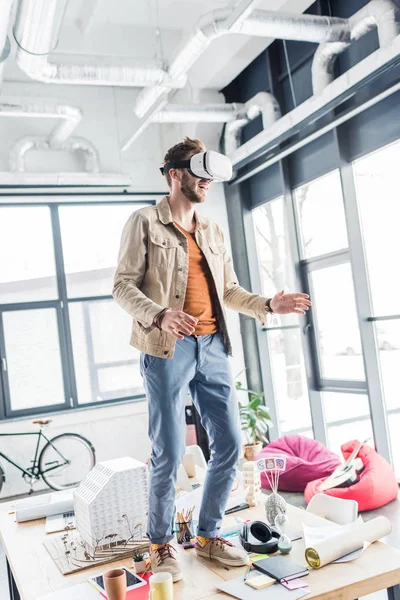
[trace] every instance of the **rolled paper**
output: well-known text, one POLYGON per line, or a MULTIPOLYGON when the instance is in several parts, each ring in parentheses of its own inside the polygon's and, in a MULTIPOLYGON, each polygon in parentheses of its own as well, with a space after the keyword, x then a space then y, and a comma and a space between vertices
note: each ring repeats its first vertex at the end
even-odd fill
POLYGON ((305 557, 308 564, 313 568, 319 568, 358 549, 363 547, 364 542, 372 543, 389 534, 392 528, 389 519, 383 516, 379 516, 348 531, 336 535, 318 543, 313 547, 306 548, 305 553, 305 557))

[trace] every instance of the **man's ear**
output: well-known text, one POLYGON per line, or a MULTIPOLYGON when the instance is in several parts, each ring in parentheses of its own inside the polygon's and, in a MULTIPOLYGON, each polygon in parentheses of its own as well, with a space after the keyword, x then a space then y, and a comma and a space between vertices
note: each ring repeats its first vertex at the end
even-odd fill
POLYGON ((175 169, 173 168, 169 170, 169 171, 171 178, 172 179, 176 181, 181 181, 182 177, 182 170, 180 169, 175 169))

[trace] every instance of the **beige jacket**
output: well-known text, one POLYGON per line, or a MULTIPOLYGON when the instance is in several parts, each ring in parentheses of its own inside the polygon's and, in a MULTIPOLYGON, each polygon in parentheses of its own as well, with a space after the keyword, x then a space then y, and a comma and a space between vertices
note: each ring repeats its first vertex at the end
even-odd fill
MULTIPOLYGON (((155 316, 163 309, 168 307, 174 310, 183 310, 188 276, 188 247, 186 238, 173 223, 168 197, 164 197, 158 205, 144 208, 132 214, 123 230, 117 267, 114 280, 113 296, 117 303, 133 317, 131 345, 150 355, 166 358, 173 358, 176 338, 169 333, 159 330, 153 323, 155 316)), ((240 286, 232 266, 232 261, 225 248, 223 234, 219 226, 195 213, 197 224, 195 232, 196 241, 204 254, 210 268, 215 285, 217 296, 216 308, 218 312, 219 329, 223 337, 228 353, 232 354, 231 343, 227 332, 225 306, 260 320, 263 325, 266 320, 266 298, 248 292, 240 286)))

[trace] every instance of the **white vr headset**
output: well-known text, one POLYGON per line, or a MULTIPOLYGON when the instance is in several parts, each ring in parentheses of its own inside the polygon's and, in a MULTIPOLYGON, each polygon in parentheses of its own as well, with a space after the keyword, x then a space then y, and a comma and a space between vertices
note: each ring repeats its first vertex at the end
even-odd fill
POLYGON ((174 161, 166 163, 163 167, 160 167, 161 174, 164 175, 172 168, 187 168, 190 174, 198 178, 207 179, 211 179, 217 181, 228 181, 232 176, 232 164, 230 159, 224 155, 214 151, 208 151, 204 152, 198 153, 186 160, 174 161))

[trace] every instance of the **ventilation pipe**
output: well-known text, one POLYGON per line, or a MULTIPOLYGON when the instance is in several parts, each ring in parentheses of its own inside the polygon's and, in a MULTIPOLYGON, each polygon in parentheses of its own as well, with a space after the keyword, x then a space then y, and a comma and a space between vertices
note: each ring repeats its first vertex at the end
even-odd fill
POLYGON ((86 85, 95 85, 137 87, 164 85, 167 89, 174 88, 182 88, 186 82, 186 77, 171 77, 168 72, 160 68, 140 66, 133 67, 128 65, 112 66, 89 64, 78 65, 70 64, 57 64, 50 62, 48 56, 54 49, 54 38, 55 20, 60 26, 62 21, 58 17, 59 0, 20 0, 14 30, 14 36, 18 46, 16 57, 17 63, 21 70, 31 78, 46 83, 86 85))
POLYGON ((46 138, 40 136, 24 137, 15 143, 11 149, 9 159, 11 172, 0 172, 0 186, 14 187, 29 186, 47 187, 51 186, 108 187, 122 187, 127 188, 132 184, 131 175, 99 172, 100 168, 98 151, 91 142, 83 138, 72 138, 60 146, 57 150, 83 154, 85 159, 85 172, 39 173, 26 172, 25 157, 30 150, 53 150, 46 138))
MULTIPOLYGON (((224 9, 212 12, 202 17, 198 23, 195 31, 180 49, 171 64, 169 71, 171 77, 180 77, 185 76, 192 66, 216 38, 233 33, 241 33, 247 35, 318 42, 345 40, 350 40, 350 31, 347 19, 299 14, 295 15, 263 11, 256 11, 256 2, 247 2, 245 7, 242 3, 237 9, 237 13, 242 17, 234 19, 231 15, 232 11, 224 9)), ((168 93, 167 86, 159 85, 142 90, 135 101, 134 112, 142 121, 138 130, 124 142, 122 149, 127 150, 145 128, 156 110, 155 103, 168 93)))
POLYGON ((0 90, 2 85, 3 79, 5 62, 9 55, 11 46, 10 47, 10 42, 7 36, 10 20, 13 0, 2 0, 0 4, 0 90))
MULTIPOLYGON (((14 172, 26 172, 25 155, 31 150, 53 150, 47 138, 40 136, 29 136, 19 140, 12 146, 9 158, 10 170, 14 172)), ((85 171, 88 173, 99 173, 100 169, 98 152, 92 143, 85 139, 80 137, 74 137, 60 145, 56 150, 77 153, 82 153, 85 159, 85 171)))
POLYGON ((10 97, 0 97, 0 117, 39 118, 57 119, 59 121, 47 138, 48 143, 51 148, 56 148, 65 143, 82 119, 82 112, 79 107, 62 103, 58 100, 43 98, 34 98, 24 101, 10 97))
MULTIPOLYGON (((304 145, 344 122, 381 99, 398 90, 398 83, 387 91, 373 98, 354 111, 348 111, 338 119, 334 119, 327 125, 320 128, 299 143, 294 143, 287 147, 287 142, 290 136, 289 132, 297 133, 304 123, 320 117, 322 109, 329 104, 338 100, 352 89, 357 89, 374 71, 380 71, 400 55, 400 35, 398 35, 388 47, 379 49, 365 58, 331 83, 323 94, 314 95, 285 115, 267 129, 259 133, 235 150, 230 157, 236 170, 242 166, 251 157, 255 157, 260 151, 264 152, 265 159, 257 170, 261 170, 290 154, 304 145), (268 152, 280 144, 281 150, 272 158, 268 158, 268 152)), ((237 181, 242 181, 251 175, 248 174, 240 177, 237 181)), ((251 174, 258 172, 252 169, 251 174)))
POLYGON ((276 38, 289 40, 315 42, 317 43, 341 41, 350 39, 350 29, 348 20, 335 17, 301 14, 290 14, 281 12, 269 11, 253 11, 242 24, 240 28, 235 30, 235 33, 239 33, 254 36, 269 38, 276 38))
MULTIPOLYGON (((152 115, 146 122, 146 127, 151 123, 227 123, 224 137, 225 151, 233 152, 238 146, 238 142, 241 129, 249 122, 261 114, 264 128, 275 122, 281 115, 279 104, 272 94, 265 92, 260 92, 244 104, 237 103, 227 104, 202 104, 196 105, 168 104, 152 115)), ((140 135, 144 131, 144 126, 139 130, 135 134, 140 135)))
POLYGON ((322 44, 318 47, 314 56, 312 67, 312 77, 313 91, 314 95, 322 92, 334 79, 334 65, 338 55, 348 48, 353 42, 359 39, 376 26, 381 48, 387 47, 400 32, 399 13, 399 9, 394 0, 371 0, 365 6, 352 16, 349 20, 351 35, 349 41, 339 41, 332 43, 326 43, 322 44))
POLYGON ((240 145, 240 135, 243 128, 248 123, 261 114, 262 118, 263 129, 267 129, 281 117, 281 111, 278 102, 272 94, 265 92, 259 92, 252 98, 245 103, 243 110, 238 113, 237 119, 228 123, 225 130, 224 143, 224 152, 229 155, 240 145))
MULTIPOLYGON (((232 33, 240 33, 246 35, 315 42, 350 40, 350 28, 347 20, 338 18, 299 14, 295 15, 265 11, 255 11, 249 14, 245 19, 230 26, 229 15, 231 11, 221 10, 211 13, 200 20, 195 32, 180 50, 171 64, 169 72, 172 77, 179 77, 186 74, 199 57, 216 38, 232 33)), ((143 117, 147 110, 159 96, 166 92, 166 88, 158 85, 157 88, 150 88, 142 91, 135 103, 134 111, 138 117, 143 117)))
POLYGON ((244 105, 236 103, 230 104, 203 104, 195 105, 169 104, 151 117, 151 122, 162 123, 187 123, 191 122, 206 123, 224 123, 234 121, 239 111, 244 105))

